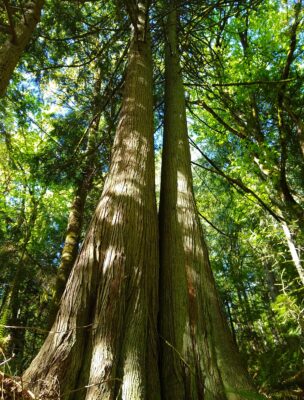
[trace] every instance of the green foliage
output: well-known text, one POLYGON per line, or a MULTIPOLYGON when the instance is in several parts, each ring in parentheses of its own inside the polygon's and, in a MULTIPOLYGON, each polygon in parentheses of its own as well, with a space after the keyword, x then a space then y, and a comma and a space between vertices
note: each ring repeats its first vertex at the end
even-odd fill
MULTIPOLYGON (((281 82, 290 51, 292 28, 295 22, 295 1, 259 1, 247 0, 236 2, 182 2, 180 31, 182 70, 187 96, 189 134, 193 142, 194 184, 196 198, 208 244, 212 265, 227 317, 235 339, 261 392, 275 399, 297 398, 299 382, 288 383, 298 370, 303 369, 303 290, 289 252, 281 226, 280 217, 288 222, 300 254, 303 254, 303 238, 304 166, 301 144, 304 135, 303 82, 303 9, 297 30, 296 45, 289 67, 287 82, 281 82), (283 96, 283 131, 278 116, 279 96, 283 96), (281 186, 285 177, 293 203, 281 186)), ((92 100, 97 69, 101 70, 101 81, 98 100, 102 116, 95 145, 96 168, 91 191, 86 203, 84 232, 99 197, 109 165, 109 154, 120 105, 130 25, 121 1, 100 2, 82 1, 69 2, 47 0, 40 23, 32 41, 15 73, 6 96, 0 105, 0 346, 9 357, 13 350, 17 356, 11 364, 13 372, 21 372, 41 344, 48 326, 49 307, 65 235, 69 207, 86 163, 87 132, 92 122, 92 100), (21 331, 3 328, 10 324, 32 328, 21 331)), ((163 107, 163 3, 158 1, 151 12, 152 42, 154 57, 155 92, 156 148, 161 149, 161 126, 164 112, 163 107)), ((7 14, 0 7, 0 22, 7 23, 7 14)), ((0 30, 0 41, 6 36, 0 30)))
MULTIPOLYGON (((287 384, 287 380, 303 367, 303 295, 302 286, 290 254, 280 221, 281 216, 289 223, 299 254, 303 252, 302 225, 299 221, 304 212, 303 195, 303 170, 304 162, 299 141, 300 126, 297 118, 304 119, 300 103, 303 99, 303 61, 301 23, 297 31, 297 43, 290 66, 288 83, 274 83, 282 78, 290 50, 295 11, 293 2, 266 1, 259 4, 246 2, 235 9, 214 9, 211 14, 193 25, 185 22, 183 52, 184 61, 183 72, 189 97, 188 101, 189 123, 193 140, 194 182, 197 202, 206 234, 213 268, 233 334, 248 364, 251 373, 265 394, 273 393, 274 398, 296 398, 292 391, 299 387, 299 383, 287 384), (282 185, 284 178, 300 214, 293 215, 282 185), (282 94, 286 105, 284 112, 284 132, 279 124, 278 113, 278 99, 282 94), (286 148, 282 140, 286 137, 286 148), (221 24, 215 24, 224 17, 221 24)), ((191 13, 189 20, 195 18, 191 13)))

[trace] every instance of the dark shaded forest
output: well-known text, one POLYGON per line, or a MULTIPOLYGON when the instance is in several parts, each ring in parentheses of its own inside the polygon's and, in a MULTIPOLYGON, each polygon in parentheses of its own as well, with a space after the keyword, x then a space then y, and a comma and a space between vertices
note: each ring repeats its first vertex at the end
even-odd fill
POLYGON ((3 399, 124 400, 188 400, 304 399, 304 268, 303 264, 304 214, 304 5, 302 0, 193 0, 112 0, 107 1, 71 0, 0 0, 0 392, 3 399))

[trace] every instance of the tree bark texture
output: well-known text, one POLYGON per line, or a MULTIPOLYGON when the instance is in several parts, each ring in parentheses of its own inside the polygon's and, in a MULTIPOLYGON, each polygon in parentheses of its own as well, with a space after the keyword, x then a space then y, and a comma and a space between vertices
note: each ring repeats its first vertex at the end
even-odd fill
POLYGON ((162 396, 164 400, 206 399, 211 400, 219 399, 240 400, 246 398, 246 393, 254 390, 246 371, 243 367, 240 357, 224 317, 212 273, 194 199, 185 107, 184 92, 179 62, 177 32, 177 5, 175 1, 169 1, 170 8, 166 27, 165 78, 165 119, 160 204, 160 314, 159 318, 161 347, 160 359, 162 396))
POLYGON ((100 201, 95 212, 81 250, 69 278, 53 328, 41 350, 22 378, 36 391, 42 390, 38 380, 46 385, 45 391, 55 398, 60 389, 60 399, 84 399, 88 400, 103 399, 160 399, 157 362, 157 313, 158 283, 157 216, 155 194, 153 140, 152 95, 152 65, 149 42, 146 30, 146 2, 140 2, 137 28, 141 34, 135 32, 130 50, 122 109, 113 147, 111 166, 100 201))
POLYGON ((14 29, 14 34, 9 38, 6 41, 0 48, 0 97, 4 96, 7 86, 17 64, 23 52, 31 39, 33 33, 40 19, 41 11, 45 0, 37 0, 35 1, 31 1, 26 4, 24 14, 21 21, 14 29))

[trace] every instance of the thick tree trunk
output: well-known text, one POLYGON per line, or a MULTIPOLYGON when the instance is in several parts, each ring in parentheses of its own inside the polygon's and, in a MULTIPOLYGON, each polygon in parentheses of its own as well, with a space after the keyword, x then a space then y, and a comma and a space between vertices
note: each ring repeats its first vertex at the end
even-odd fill
POLYGON ((158 263, 157 240, 157 219, 154 180, 153 129, 152 106, 152 64, 149 43, 146 32, 146 2, 140 2, 137 28, 130 50, 122 109, 113 148, 111 166, 102 195, 79 255, 70 276, 53 329, 56 333, 50 333, 40 352, 24 375, 24 380, 31 383, 34 390, 39 391, 38 379, 46 384, 45 391, 52 390, 56 399, 56 383, 59 382, 61 399, 137 399, 160 399, 157 369, 157 345, 156 332, 158 263), (88 387, 76 391, 82 385, 88 387), (83 325, 91 325, 85 330, 83 325))
POLYGON ((222 311, 209 262, 207 249, 204 241, 194 200, 185 108, 184 92, 180 70, 177 39, 177 26, 176 3, 170 0, 170 10, 166 29, 165 124, 160 205, 160 289, 161 383, 163 399, 232 399, 245 399, 245 392, 255 392, 246 371, 243 367, 222 311))
POLYGON ((44 2, 44 0, 29 1, 25 6, 25 11, 21 21, 18 25, 12 28, 14 31, 10 38, 0 47, 0 98, 4 95, 10 79, 17 64, 24 50, 31 39, 34 30, 40 19, 41 12, 44 2))

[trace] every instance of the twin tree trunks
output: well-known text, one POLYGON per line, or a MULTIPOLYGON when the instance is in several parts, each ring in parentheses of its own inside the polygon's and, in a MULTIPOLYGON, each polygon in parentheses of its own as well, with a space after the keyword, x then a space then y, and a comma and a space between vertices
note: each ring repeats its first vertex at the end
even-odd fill
POLYGON ((183 86, 178 56, 176 3, 170 1, 166 31, 165 128, 160 208, 159 239, 155 191, 153 133, 152 61, 147 19, 149 2, 139 1, 136 8, 130 10, 134 29, 133 39, 130 48, 122 108, 113 147, 111 165, 102 195, 63 294, 55 322, 42 348, 23 376, 23 380, 36 394, 42 394, 49 399, 104 400, 108 399, 141 400, 175 399, 240 400, 255 392, 232 339, 222 312, 198 218, 193 194, 183 86))

